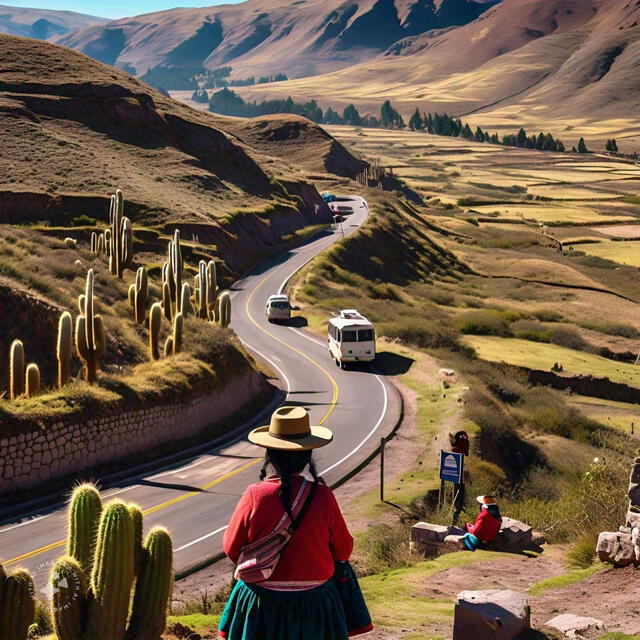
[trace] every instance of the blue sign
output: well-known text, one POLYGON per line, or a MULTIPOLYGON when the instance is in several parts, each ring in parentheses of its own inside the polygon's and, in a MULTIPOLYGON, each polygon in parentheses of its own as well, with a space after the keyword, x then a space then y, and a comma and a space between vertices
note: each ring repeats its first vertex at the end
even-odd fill
POLYGON ((456 453, 442 450, 440 456, 440 479, 444 481, 449 481, 459 484, 463 482, 464 460, 464 455, 461 453, 456 453))

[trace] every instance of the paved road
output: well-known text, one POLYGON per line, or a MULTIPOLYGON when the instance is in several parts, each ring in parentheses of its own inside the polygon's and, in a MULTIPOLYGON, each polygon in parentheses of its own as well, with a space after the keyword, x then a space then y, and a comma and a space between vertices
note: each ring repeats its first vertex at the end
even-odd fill
MULTIPOLYGON (((291 276, 317 254, 342 236, 353 232, 366 218, 368 211, 363 200, 357 212, 346 219, 342 226, 276 258, 236 283, 233 295, 233 329, 251 352, 268 363, 278 375, 288 403, 308 407, 313 423, 328 426, 336 432, 334 442, 316 453, 318 467, 330 484, 336 483, 365 460, 374 450, 382 436, 390 432, 399 418, 400 404, 396 391, 384 377, 368 369, 342 371, 330 360, 326 343, 294 326, 272 325, 266 321, 264 310, 267 297, 283 289, 291 276)), ((178 572, 220 552, 222 533, 240 495, 246 486, 256 480, 260 467, 261 450, 248 442, 243 434, 237 441, 149 473, 135 473, 106 490, 104 494, 137 503, 145 510, 145 525, 163 524, 171 530, 175 547, 174 567, 178 572)), ((9 567, 24 566, 31 570, 40 589, 45 584, 52 563, 64 550, 66 509, 58 504, 23 518, 4 523, 0 530, 0 555, 9 567)))

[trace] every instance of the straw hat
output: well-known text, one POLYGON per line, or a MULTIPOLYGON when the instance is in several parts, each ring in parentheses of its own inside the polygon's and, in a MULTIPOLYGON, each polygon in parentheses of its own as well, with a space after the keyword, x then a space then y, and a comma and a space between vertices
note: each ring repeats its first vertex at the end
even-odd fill
POLYGON ((491 495, 481 495, 476 498, 479 503, 488 505, 491 504, 496 504, 495 497, 491 495))
POLYGON ((309 414, 306 409, 300 407, 282 406, 272 414, 270 425, 259 427, 250 432, 248 438, 250 442, 266 448, 293 451, 297 451, 315 449, 329 444, 333 438, 332 432, 327 428, 319 426, 310 426, 309 414))

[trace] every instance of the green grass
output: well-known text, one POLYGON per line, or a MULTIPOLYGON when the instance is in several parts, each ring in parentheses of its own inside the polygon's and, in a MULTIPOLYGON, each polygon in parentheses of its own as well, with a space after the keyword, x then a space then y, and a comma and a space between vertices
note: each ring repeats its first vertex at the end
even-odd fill
POLYGON ((454 601, 447 599, 433 599, 418 595, 428 579, 438 572, 479 562, 489 562, 500 554, 483 551, 473 553, 469 552, 461 552, 442 556, 432 561, 421 562, 412 567, 383 573, 366 577, 361 580, 361 586, 373 618, 379 626, 399 628, 414 627, 427 627, 437 621, 451 619, 453 615, 454 601))
POLYGON ((465 341, 476 350, 479 357, 485 360, 496 362, 504 362, 508 364, 527 368, 549 371, 555 362, 559 362, 563 366, 565 374, 584 375, 590 375, 598 377, 607 377, 612 381, 640 388, 640 368, 633 365, 617 362, 598 356, 550 344, 533 342, 520 339, 485 336, 466 336, 465 341))
POLYGON ((531 586, 528 591, 532 595, 537 595, 545 591, 549 590, 562 588, 582 581, 604 568, 604 564, 597 563, 585 569, 574 570, 562 575, 543 580, 531 586))
POLYGON ((201 634, 214 632, 217 628, 220 616, 219 615, 189 614, 190 615, 173 616, 169 616, 167 620, 167 626, 169 630, 172 623, 178 623, 188 627, 197 633, 201 634))
POLYGON ((599 637, 598 640, 640 640, 640 634, 630 635, 619 633, 613 632, 615 633, 607 633, 599 637))

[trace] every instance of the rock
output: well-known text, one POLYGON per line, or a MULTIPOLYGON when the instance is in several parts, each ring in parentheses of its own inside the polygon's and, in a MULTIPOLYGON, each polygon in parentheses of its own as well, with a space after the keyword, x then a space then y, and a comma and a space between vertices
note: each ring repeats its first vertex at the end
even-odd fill
POLYGON ((518 552, 528 548, 534 545, 532 527, 524 523, 508 517, 503 517, 503 521, 501 529, 494 541, 487 545, 487 548, 498 551, 511 551, 518 552))
POLYGON ((463 540, 463 535, 450 534, 446 536, 444 540, 445 552, 453 552, 462 551, 466 550, 463 540))
POLYGON ((555 617, 547 622, 544 627, 554 631, 558 631, 568 638, 576 639, 594 637, 599 637, 604 627, 604 623, 600 620, 588 617, 582 617, 571 614, 563 614, 555 617))
POLYGON ((635 551, 631 535, 626 533, 616 532, 602 532, 599 536, 596 550, 599 558, 601 561, 610 563, 620 567, 628 566, 635 563, 635 551))
POLYGON ((626 526, 631 529, 638 527, 640 527, 640 512, 632 508, 628 510, 626 521, 626 526))
POLYGON ((541 532, 533 531, 532 534, 532 544, 536 546, 542 546, 542 545, 546 544, 546 540, 545 536, 541 532))
POLYGON ((422 522, 420 522, 412 526, 411 533, 411 541, 421 544, 439 543, 443 543, 449 531, 449 527, 422 522))
POLYGON ((454 619, 453 640, 511 640, 530 629, 530 609, 526 596, 517 592, 508 590, 485 590, 483 591, 464 591, 459 594, 457 602, 455 606, 454 619))

